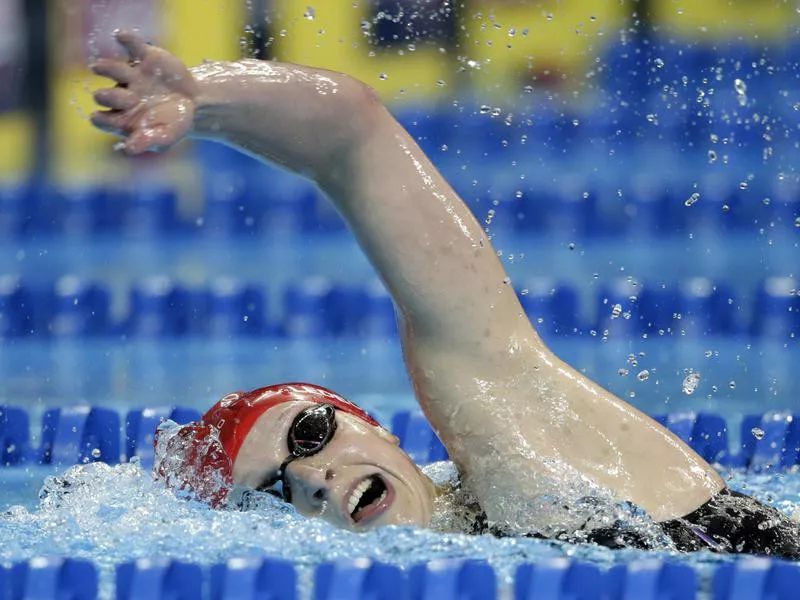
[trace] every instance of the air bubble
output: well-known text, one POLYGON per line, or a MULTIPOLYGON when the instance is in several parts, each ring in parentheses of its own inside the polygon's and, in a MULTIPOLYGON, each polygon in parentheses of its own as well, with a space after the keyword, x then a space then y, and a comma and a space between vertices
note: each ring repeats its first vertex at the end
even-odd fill
POLYGON ((758 440, 762 440, 765 436, 765 431, 761 428, 757 426, 751 429, 751 434, 758 440))
POLYGON ((612 308, 611 316, 612 320, 617 318, 621 315, 622 311, 622 306, 619 304, 615 304, 612 308))
POLYGON ((700 198, 700 194, 699 192, 695 192, 691 194, 691 195, 684 203, 686 207, 689 207, 695 204, 700 198))
POLYGON ((649 379, 650 373, 647 369, 640 371, 637 375, 637 379, 640 381, 646 381, 649 379))
POLYGON ((701 377, 699 373, 694 372, 689 374, 683 379, 682 389, 683 393, 687 395, 692 395, 696 390, 701 380, 701 377))
POLYGON ((708 154, 709 163, 713 164, 714 163, 715 163, 717 159, 717 155, 715 151, 714 150, 710 150, 709 149, 708 154))
POLYGON ((315 9, 311 6, 307 7, 303 15, 305 19, 310 20, 314 20, 315 16, 315 9))
POLYGON ((388 79, 388 75, 386 73, 382 72, 379 75, 379 79, 382 80, 386 80, 388 79))
POLYGON ((99 448, 95 448, 91 450, 91 456, 96 459, 100 458, 102 454, 99 448))

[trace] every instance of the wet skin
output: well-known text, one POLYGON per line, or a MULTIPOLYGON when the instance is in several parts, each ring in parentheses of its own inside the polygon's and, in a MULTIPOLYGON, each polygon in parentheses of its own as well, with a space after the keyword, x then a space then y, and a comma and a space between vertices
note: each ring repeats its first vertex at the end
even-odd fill
MULTIPOLYGON (((292 503, 302 515, 322 518, 339 527, 354 530, 362 530, 390 524, 406 524, 426 526, 430 523, 435 490, 434 485, 398 446, 398 438, 385 430, 368 424, 349 414, 336 410, 336 430, 332 438, 318 454, 293 460, 287 467, 285 477, 290 485, 292 503)), ((297 413, 316 404, 299 401, 274 406, 261 415, 245 440, 234 463, 234 484, 240 488, 255 490, 274 480, 281 465, 289 455, 287 439, 289 429, 297 413)))

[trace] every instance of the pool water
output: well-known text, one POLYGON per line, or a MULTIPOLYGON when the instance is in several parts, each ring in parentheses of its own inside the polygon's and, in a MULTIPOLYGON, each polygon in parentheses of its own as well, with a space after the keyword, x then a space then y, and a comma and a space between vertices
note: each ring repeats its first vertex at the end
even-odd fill
MULTIPOLYGON (((365 557, 404 567, 439 558, 483 558, 495 569, 502 590, 509 591, 515 568, 521 563, 555 557, 568 557, 607 567, 644 558, 667 558, 691 565, 699 574, 707 591, 713 566, 739 558, 703 552, 681 555, 666 544, 658 551, 613 550, 589 544, 577 545, 554 541, 442 533, 411 527, 390 526, 362 534, 342 531, 320 520, 303 518, 292 507, 264 494, 256 509, 245 512, 209 509, 206 505, 176 498, 137 464, 108 465, 97 463, 73 467, 60 474, 43 466, 0 470, 0 484, 5 492, 0 499, 0 562, 7 563, 53 554, 91 560, 100 571, 101 597, 112 597, 115 566, 135 559, 161 556, 204 565, 225 562, 228 558, 255 555, 288 559, 300 568, 301 598, 309 597, 312 567, 327 561, 365 557)), ((800 515, 800 475, 793 473, 747 473, 737 470, 723 472, 730 486, 772 504, 790 515, 800 515)))

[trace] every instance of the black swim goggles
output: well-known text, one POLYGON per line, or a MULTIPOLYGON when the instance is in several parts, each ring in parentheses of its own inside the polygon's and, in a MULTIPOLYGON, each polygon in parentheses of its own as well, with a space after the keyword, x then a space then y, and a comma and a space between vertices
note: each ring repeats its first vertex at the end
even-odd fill
POLYGON ((263 491, 278 497, 291 504, 291 489, 286 474, 288 465, 294 460, 312 456, 320 452, 332 438, 336 430, 335 409, 333 405, 327 404, 320 404, 302 410, 294 419, 289 428, 287 438, 287 444, 290 454, 281 464, 276 475, 258 487, 258 491, 263 491), (279 487, 275 484, 281 483, 279 487))

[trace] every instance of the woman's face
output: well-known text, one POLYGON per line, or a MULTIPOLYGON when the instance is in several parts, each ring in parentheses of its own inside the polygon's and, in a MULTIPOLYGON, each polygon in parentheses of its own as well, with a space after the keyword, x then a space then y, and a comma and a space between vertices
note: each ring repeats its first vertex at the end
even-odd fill
MULTIPOLYGON (((336 430, 332 438, 318 454, 293 460, 287 467, 285 477, 291 488, 291 502, 305 516, 320 517, 342 528, 354 530, 363 530, 389 524, 429 525, 435 492, 433 484, 398 446, 398 438, 382 429, 375 427, 347 413, 336 410, 336 430)), ((282 463, 289 457, 288 436, 291 423, 302 410, 319 405, 302 400, 274 406, 261 415, 243 443, 234 464, 233 478, 236 485, 255 490, 270 480, 274 480, 282 463)))

